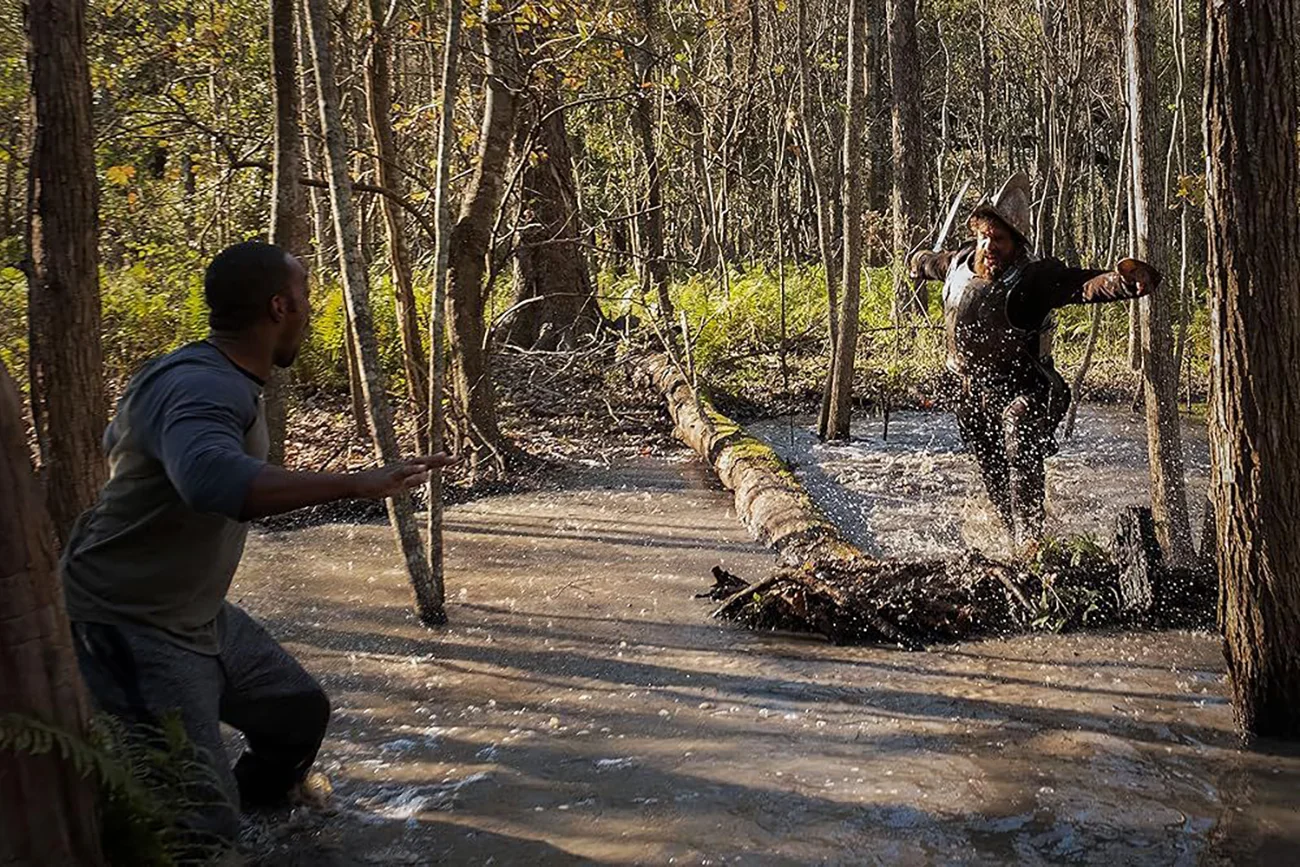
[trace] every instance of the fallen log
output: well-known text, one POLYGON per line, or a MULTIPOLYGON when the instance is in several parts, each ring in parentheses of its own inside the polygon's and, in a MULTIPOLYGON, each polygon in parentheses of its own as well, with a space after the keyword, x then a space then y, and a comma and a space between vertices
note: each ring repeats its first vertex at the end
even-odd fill
MULTIPOLYGON (((1188 613, 1204 609, 1203 583, 1188 581, 1175 607, 1151 604, 1188 577, 1166 571, 1146 536, 1139 536, 1126 549, 1125 582, 1115 561, 1097 546, 1046 544, 1030 563, 997 562, 974 551, 959 559, 870 559, 842 537, 835 525, 818 509, 790 469, 770 447, 716 410, 706 395, 694 389, 683 370, 666 354, 647 354, 630 358, 632 377, 664 398, 676 435, 712 466, 721 482, 734 493, 737 515, 755 537, 774 549, 779 559, 775 573, 753 584, 715 567, 715 587, 702 595, 721 601, 712 615, 754 628, 814 632, 836 643, 887 643, 917 650, 931 643, 1034 630, 1060 631, 1085 626, 1138 622, 1160 625, 1164 611, 1176 614, 1185 626, 1188 613)), ((1137 514, 1120 528, 1147 526, 1137 514)))
POLYGON ((843 538, 834 524, 816 507, 788 467, 769 446, 745 432, 742 427, 716 410, 706 396, 697 393, 682 370, 664 353, 635 356, 629 364, 634 380, 662 395, 675 426, 675 434, 711 465, 722 483, 734 493, 738 517, 758 540, 775 550, 781 563, 791 565, 859 557, 861 553, 843 538))

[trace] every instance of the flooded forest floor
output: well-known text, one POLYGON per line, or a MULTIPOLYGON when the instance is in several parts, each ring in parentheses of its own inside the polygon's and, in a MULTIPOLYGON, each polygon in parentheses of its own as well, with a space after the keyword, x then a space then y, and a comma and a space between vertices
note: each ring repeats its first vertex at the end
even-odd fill
MULTIPOLYGON (((523 489, 469 500, 447 511, 449 627, 430 631, 417 623, 390 529, 379 523, 320 523, 293 529, 273 525, 254 534, 230 596, 264 622, 326 687, 335 709, 319 763, 335 785, 335 811, 248 822, 245 841, 259 864, 714 864, 1293 863, 1300 857, 1299 756, 1283 748, 1237 746, 1217 638, 1190 632, 1121 632, 1042 635, 941 647, 922 653, 830 645, 804 637, 748 632, 707 619, 711 604, 698 598, 714 564, 747 576, 766 574, 772 557, 749 540, 707 467, 666 439, 662 421, 655 441, 635 436, 633 395, 566 433, 548 434, 568 450, 523 489), (602 451, 582 431, 627 425, 626 443, 602 451)), ((869 418, 848 446, 797 452, 800 426, 783 420, 764 431, 857 525, 860 538, 889 554, 920 547, 928 554, 988 540, 971 464, 941 435, 946 420, 933 413, 903 418, 879 444, 869 418)), ((1132 483, 1130 435, 1104 421, 1091 434, 1114 448, 1089 450, 1090 464, 1072 471, 1070 445, 1052 463, 1056 521, 1091 520, 1147 495, 1132 483)))

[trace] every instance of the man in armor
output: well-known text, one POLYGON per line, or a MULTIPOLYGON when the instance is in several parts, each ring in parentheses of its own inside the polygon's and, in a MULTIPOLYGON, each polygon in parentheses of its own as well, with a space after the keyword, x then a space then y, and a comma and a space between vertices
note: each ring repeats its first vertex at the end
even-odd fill
POLYGON ((1055 432, 1068 407, 1071 392, 1052 361, 1053 310, 1061 306, 1136 299, 1157 289, 1162 276, 1147 263, 1123 258, 1112 271, 1071 268, 1056 259, 1035 259, 1028 238, 1030 231, 1029 179, 1022 173, 1011 178, 994 197, 979 204, 968 221, 976 241, 952 252, 917 252, 909 256, 909 271, 914 279, 944 280, 943 303, 947 343, 946 397, 956 416, 963 441, 977 459, 989 498, 1018 548, 1023 551, 1041 539, 1044 517, 1044 458, 1056 453, 1055 432))

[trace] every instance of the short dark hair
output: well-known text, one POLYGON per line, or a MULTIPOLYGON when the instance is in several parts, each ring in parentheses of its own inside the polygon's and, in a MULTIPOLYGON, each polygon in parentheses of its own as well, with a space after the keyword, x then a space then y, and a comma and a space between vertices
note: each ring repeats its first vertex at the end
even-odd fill
POLYGON ((287 291, 292 274, 290 256, 277 246, 257 241, 247 241, 230 246, 218 253, 206 269, 204 281, 204 295, 209 311, 209 327, 219 331, 239 331, 256 323, 266 314, 268 302, 276 295, 287 291))

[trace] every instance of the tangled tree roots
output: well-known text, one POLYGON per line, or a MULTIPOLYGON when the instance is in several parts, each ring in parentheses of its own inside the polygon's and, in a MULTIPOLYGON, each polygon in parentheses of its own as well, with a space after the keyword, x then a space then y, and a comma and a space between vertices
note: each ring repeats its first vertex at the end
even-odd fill
POLYGON ((1117 519, 1116 557, 1082 540, 1047 542, 1031 563, 1005 563, 971 552, 959 559, 874 560, 846 542, 771 448, 716 411, 705 396, 696 392, 672 358, 658 354, 632 358, 632 373, 664 397, 678 436, 712 465, 721 481, 734 492, 737 514, 755 536, 776 550, 781 565, 774 574, 754 584, 715 567, 715 586, 705 595, 721 602, 713 615, 755 628, 814 632, 836 643, 884 642, 910 648, 989 635, 1125 623, 1157 625, 1202 625, 1212 618, 1214 585, 1204 570, 1173 570, 1164 566, 1146 509, 1128 509, 1117 519))

